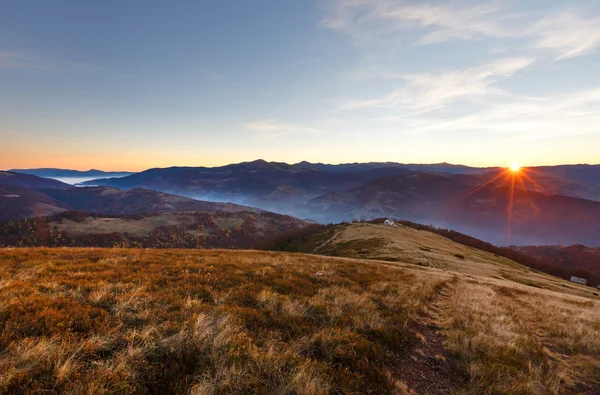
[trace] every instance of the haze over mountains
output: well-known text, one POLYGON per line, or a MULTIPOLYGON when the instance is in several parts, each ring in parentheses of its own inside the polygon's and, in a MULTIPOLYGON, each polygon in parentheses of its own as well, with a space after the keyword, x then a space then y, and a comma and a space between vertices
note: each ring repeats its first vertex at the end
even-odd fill
POLYGON ((519 244, 569 244, 580 243, 597 246, 600 242, 600 202, 538 192, 516 187, 512 190, 506 182, 497 182, 483 187, 478 177, 469 176, 426 173, 414 173, 409 175, 375 180, 365 185, 341 192, 334 192, 310 200, 309 206, 317 219, 340 220, 367 219, 386 216, 439 226, 470 234, 498 245, 519 244))
POLYGON ((497 244, 565 244, 582 243, 592 245, 600 245, 600 228, 597 224, 600 219, 600 165, 576 165, 536 167, 523 169, 516 178, 502 168, 474 168, 460 165, 442 164, 361 163, 334 165, 301 162, 293 165, 259 160, 213 168, 199 167, 178 167, 148 170, 123 178, 94 180, 84 184, 109 186, 125 189, 141 187, 201 199, 235 202, 322 222, 335 222, 389 216, 446 227, 469 233, 497 244), (506 212, 512 200, 512 217, 506 212))
MULTIPOLYGON (((304 162, 291 164, 258 160, 218 167, 176 167, 151 169, 120 178, 102 178, 86 182, 81 185, 99 185, 103 188, 73 188, 57 183, 54 187, 42 186, 46 182, 39 178, 39 185, 32 185, 32 177, 24 185, 39 189, 33 194, 6 191, 4 195, 21 195, 40 202, 35 208, 19 215, 21 219, 46 210, 48 215, 70 209, 114 215, 152 212, 223 209, 215 203, 198 203, 197 199, 216 202, 231 202, 325 223, 367 219, 386 216, 439 226, 464 232, 498 245, 584 244, 596 247, 600 244, 600 165, 574 165, 525 168, 514 174, 502 168, 477 168, 447 164, 356 163, 336 165, 304 162)), ((14 173, 4 173, 12 175, 13 184, 20 182, 14 173)))
POLYGON ((66 211, 75 210, 108 215, 127 215, 145 213, 191 211, 253 212, 258 213, 263 210, 226 203, 200 201, 185 197, 177 196, 151 190, 135 189, 123 191, 109 187, 93 187, 79 188, 54 180, 31 175, 6 172, 0 172, 0 221, 6 221, 17 220, 31 217, 52 215, 66 211))

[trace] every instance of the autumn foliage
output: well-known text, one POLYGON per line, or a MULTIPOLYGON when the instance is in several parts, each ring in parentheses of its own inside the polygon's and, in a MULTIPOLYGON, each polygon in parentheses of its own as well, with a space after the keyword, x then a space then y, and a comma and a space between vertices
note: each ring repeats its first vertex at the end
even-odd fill
POLYGON ((256 213, 252 212, 192 212, 180 213, 188 220, 183 224, 157 227, 147 234, 142 236, 129 233, 116 229, 112 232, 78 234, 59 229, 57 225, 65 221, 80 222, 93 218, 116 218, 132 221, 161 214, 140 214, 125 216, 113 216, 89 214, 84 212, 72 211, 49 217, 39 217, 17 221, 0 223, 0 246, 31 247, 110 247, 133 248, 250 248, 265 238, 269 239, 277 235, 302 228, 306 224, 294 218, 267 212, 256 213), (230 226, 223 226, 228 222, 234 223, 230 226))

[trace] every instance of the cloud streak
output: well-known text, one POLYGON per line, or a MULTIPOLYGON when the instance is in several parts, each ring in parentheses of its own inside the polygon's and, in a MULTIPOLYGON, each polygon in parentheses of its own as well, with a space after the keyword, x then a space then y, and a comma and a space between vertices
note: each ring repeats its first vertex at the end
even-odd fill
POLYGON ((439 109, 461 100, 475 100, 492 95, 507 95, 505 91, 494 85, 497 81, 507 78, 515 73, 528 67, 535 61, 530 58, 513 58, 509 59, 502 59, 482 66, 465 69, 432 74, 417 74, 401 76, 407 82, 382 98, 363 100, 351 100, 341 104, 340 108, 344 110, 352 110, 360 108, 378 107, 385 108, 409 108, 422 111, 439 109))
POLYGON ((330 3, 329 12, 322 22, 324 26, 351 37, 356 44, 367 46, 375 44, 395 46, 399 43, 418 45, 428 45, 452 41, 486 39, 484 38, 519 40, 524 41, 527 48, 534 49, 550 50, 558 60, 591 54, 600 47, 600 17, 584 16, 583 11, 561 10, 540 16, 536 13, 516 13, 508 12, 497 2, 473 5, 466 2, 437 3, 417 1, 375 0, 337 0, 330 3))
MULTIPOLYGON (((498 139, 527 140, 598 133, 598 125, 600 121, 600 113, 596 110, 600 105, 600 88, 586 90, 554 95, 549 97, 521 97, 494 104, 483 109, 465 116, 444 119, 418 118, 410 120, 411 132, 419 134, 424 133, 455 133, 459 131, 463 133, 481 133, 489 136, 495 134, 498 139)), ((395 121, 402 120, 399 116, 395 121)))
POLYGON ((587 55, 595 52, 600 45, 600 18, 584 18, 571 11, 568 11, 560 14, 547 17, 535 24, 532 29, 526 33, 537 38, 534 47, 552 51, 558 60, 560 60, 587 55))

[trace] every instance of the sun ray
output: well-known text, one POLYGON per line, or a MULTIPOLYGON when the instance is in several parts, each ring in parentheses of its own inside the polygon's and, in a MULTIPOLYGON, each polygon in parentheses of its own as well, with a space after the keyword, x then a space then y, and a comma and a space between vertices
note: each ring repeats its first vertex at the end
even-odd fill
MULTIPOLYGON (((524 181, 522 176, 528 177, 525 173, 525 172, 521 171, 517 176, 518 179, 523 188, 523 190, 531 207, 534 211, 538 212, 539 210, 529 193, 529 190, 524 181)), ((535 184, 535 180, 534 182, 530 177, 529 179, 535 184)))
POLYGON ((481 190, 492 183, 510 172, 510 169, 508 169, 498 175, 475 189, 464 196, 465 198, 470 196, 481 190))
POLYGON ((511 182, 509 190, 509 198, 507 210, 508 221, 507 232, 507 246, 510 246, 511 240, 512 227, 513 211, 514 194, 515 178, 516 176, 514 171, 511 178, 511 182))
MULTIPOLYGON (((545 194, 548 194, 547 190, 542 186, 538 183, 532 178, 524 171, 522 171, 521 174, 525 177, 540 191, 545 194)), ((529 168, 528 171, 530 171, 529 168)))

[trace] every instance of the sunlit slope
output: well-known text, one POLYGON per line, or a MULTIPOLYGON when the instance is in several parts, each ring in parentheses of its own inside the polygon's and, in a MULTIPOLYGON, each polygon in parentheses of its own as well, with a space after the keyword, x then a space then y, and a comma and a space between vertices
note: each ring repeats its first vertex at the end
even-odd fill
POLYGON ((594 289, 565 282, 552 276, 532 270, 509 259, 484 251, 457 243, 439 235, 423 230, 418 230, 398 224, 393 226, 364 223, 355 223, 351 224, 342 224, 312 236, 312 240, 301 251, 327 255, 380 260, 425 266, 458 273, 510 280, 535 287, 558 291, 566 290, 595 298, 594 289))
POLYGON ((336 393, 409 394, 470 393, 531 394, 548 393, 597 393, 600 388, 600 301, 589 298, 522 285, 509 280, 478 276, 404 263, 312 255, 247 251, 223 251, 44 248, 40 249, 0 249, 0 393, 181 393, 204 394, 237 393, 322 394, 336 393))

